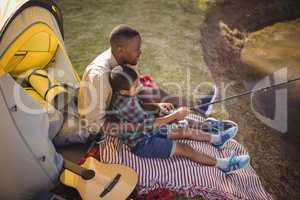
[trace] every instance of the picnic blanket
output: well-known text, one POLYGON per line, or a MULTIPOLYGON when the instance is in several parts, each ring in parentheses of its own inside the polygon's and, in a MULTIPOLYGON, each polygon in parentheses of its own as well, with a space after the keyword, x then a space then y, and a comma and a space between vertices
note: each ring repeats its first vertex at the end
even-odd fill
MULTIPOLYGON (((271 197, 264 189, 257 175, 252 167, 238 171, 230 175, 226 176, 219 170, 213 167, 205 166, 196 163, 184 158, 178 157, 174 157, 167 159, 155 159, 143 158, 136 156, 130 152, 129 148, 123 144, 117 139, 109 136, 106 141, 99 145, 100 161, 108 163, 123 164, 131 167, 139 174, 139 193, 143 194, 158 188, 166 188, 170 190, 175 191, 188 197, 193 197, 197 195, 201 195, 206 199, 271 199, 271 197)), ((240 144, 235 141, 228 142, 223 151, 219 151, 210 145, 200 142, 184 140, 180 141, 190 145, 197 150, 206 152, 207 154, 218 157, 228 157, 233 149, 238 156, 247 152, 240 144)))
MULTIPOLYGON (((106 140, 99 144, 99 157, 102 162, 127 165, 133 168, 139 176, 138 190, 140 195, 147 193, 160 188, 164 188, 184 195, 188 197, 193 197, 199 194, 206 199, 251 199, 268 200, 273 198, 265 191, 258 176, 252 167, 235 172, 230 175, 226 175, 216 168, 207 166, 201 165, 182 157, 174 157, 167 159, 152 159, 139 157, 131 153, 129 148, 118 139, 113 137, 107 137, 106 140)), ((237 155, 247 154, 246 149, 240 144, 234 140, 227 142, 223 150, 219 151, 211 145, 207 143, 188 140, 179 140, 189 145, 195 149, 206 153, 215 157, 229 157, 233 151, 237 155)))

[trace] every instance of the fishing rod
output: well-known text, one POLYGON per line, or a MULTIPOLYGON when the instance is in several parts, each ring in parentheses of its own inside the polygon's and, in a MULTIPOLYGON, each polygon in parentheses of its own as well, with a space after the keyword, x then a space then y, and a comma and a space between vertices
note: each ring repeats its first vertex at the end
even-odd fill
POLYGON ((210 104, 215 104, 228 101, 233 99, 247 95, 254 93, 259 92, 263 90, 266 90, 279 87, 290 84, 291 83, 300 80, 300 77, 296 77, 298 78, 291 79, 287 81, 276 84, 275 84, 268 86, 252 90, 246 91, 242 93, 236 95, 230 96, 226 98, 221 99, 207 103, 198 105, 195 107, 199 108, 205 106, 212 105, 210 104))

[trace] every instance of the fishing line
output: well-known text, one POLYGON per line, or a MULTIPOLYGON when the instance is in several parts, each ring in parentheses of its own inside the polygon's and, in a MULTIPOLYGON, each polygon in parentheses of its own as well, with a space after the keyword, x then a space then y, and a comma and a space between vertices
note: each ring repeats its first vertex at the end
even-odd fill
POLYGON ((236 95, 231 96, 221 99, 211 102, 194 106, 195 109, 195 107, 197 108, 219 103, 224 102, 237 98, 254 93, 259 92, 263 90, 266 90, 279 87, 286 85, 287 85, 296 81, 300 80, 300 77, 296 77, 298 78, 291 79, 287 81, 276 84, 275 84, 268 86, 260 88, 259 88, 252 90, 246 91, 236 95))

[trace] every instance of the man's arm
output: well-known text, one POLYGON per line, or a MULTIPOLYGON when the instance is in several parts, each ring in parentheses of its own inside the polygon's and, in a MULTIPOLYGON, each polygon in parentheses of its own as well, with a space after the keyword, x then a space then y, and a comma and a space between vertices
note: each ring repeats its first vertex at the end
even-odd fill
POLYGON ((109 80, 109 71, 103 68, 99 67, 95 67, 91 66, 88 72, 86 71, 80 83, 79 100, 79 104, 78 109, 80 114, 82 118, 86 120, 86 125, 90 133, 98 133, 102 128, 106 119, 106 110, 109 105, 112 95, 112 91, 109 80))

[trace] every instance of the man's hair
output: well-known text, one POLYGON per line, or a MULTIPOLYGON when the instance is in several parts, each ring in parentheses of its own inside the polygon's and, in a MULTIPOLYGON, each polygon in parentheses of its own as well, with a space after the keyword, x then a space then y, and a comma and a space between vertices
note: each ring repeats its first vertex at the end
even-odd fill
POLYGON ((137 80, 138 76, 138 75, 135 70, 125 66, 118 66, 114 68, 113 68, 110 73, 110 82, 112 87, 114 91, 127 90, 129 90, 133 83, 133 82, 137 80))
POLYGON ((119 25, 115 27, 114 27, 111 33, 110 34, 110 44, 112 48, 115 48, 119 46, 122 46, 124 43, 125 42, 137 36, 141 37, 138 31, 132 28, 127 25, 119 25))

